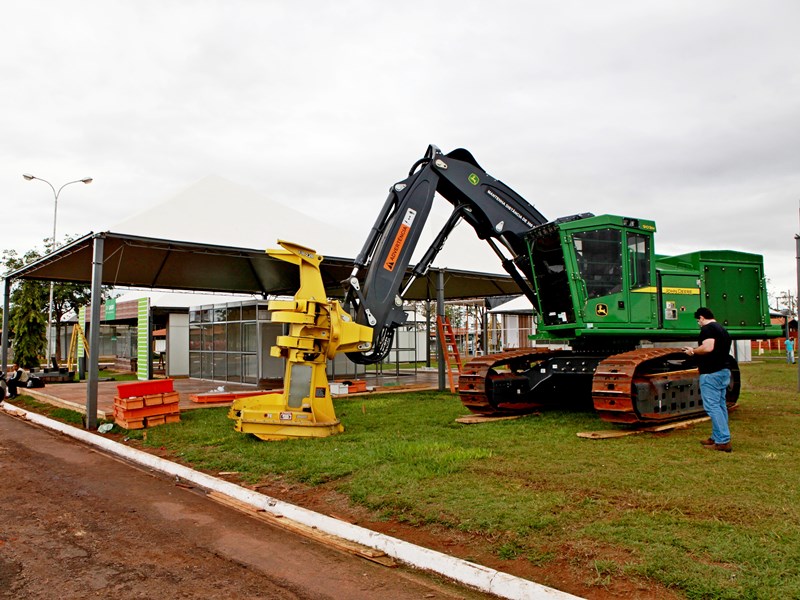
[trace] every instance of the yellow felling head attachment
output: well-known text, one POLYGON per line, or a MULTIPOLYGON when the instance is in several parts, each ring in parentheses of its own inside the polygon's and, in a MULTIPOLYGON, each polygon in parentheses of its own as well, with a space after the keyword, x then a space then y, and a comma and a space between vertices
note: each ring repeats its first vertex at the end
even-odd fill
POLYGON ((270 355, 287 359, 283 391, 238 399, 232 405, 228 416, 235 421, 235 429, 268 440, 274 440, 303 437, 323 437, 342 432, 343 427, 334 413, 326 371, 327 361, 340 352, 365 351, 371 347, 372 329, 353 322, 350 316, 337 301, 328 301, 319 267, 323 258, 313 250, 297 244, 278 240, 283 249, 271 249, 266 252, 271 256, 298 265, 300 272, 300 287, 291 301, 274 300, 269 303, 272 321, 288 324, 288 335, 278 336, 270 355))

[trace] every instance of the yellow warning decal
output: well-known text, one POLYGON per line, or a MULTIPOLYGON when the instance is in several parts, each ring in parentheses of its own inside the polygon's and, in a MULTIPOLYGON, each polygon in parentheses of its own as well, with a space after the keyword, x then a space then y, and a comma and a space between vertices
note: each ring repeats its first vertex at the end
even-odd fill
POLYGON ((390 251, 383 266, 388 271, 393 271, 395 267, 398 258, 407 239, 411 229, 416 213, 414 209, 409 208, 406 213, 396 235, 390 251))

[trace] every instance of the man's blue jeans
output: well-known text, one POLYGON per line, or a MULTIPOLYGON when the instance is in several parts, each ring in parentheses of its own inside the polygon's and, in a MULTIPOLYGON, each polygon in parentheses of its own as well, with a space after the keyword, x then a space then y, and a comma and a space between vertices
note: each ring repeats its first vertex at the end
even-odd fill
POLYGON ((728 413, 726 403, 726 392, 731 376, 730 369, 723 369, 714 373, 700 374, 700 388, 704 409, 711 419, 712 427, 712 438, 716 444, 728 443, 730 439, 730 433, 728 423, 728 413))

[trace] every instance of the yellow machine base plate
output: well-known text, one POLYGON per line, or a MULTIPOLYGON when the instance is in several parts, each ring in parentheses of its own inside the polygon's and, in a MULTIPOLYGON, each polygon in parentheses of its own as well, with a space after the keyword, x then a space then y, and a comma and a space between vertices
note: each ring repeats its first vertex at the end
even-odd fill
POLYGON ((254 396, 233 401, 228 417, 234 420, 235 431, 252 434, 263 440, 282 440, 295 438, 324 437, 343 432, 344 428, 338 420, 326 422, 315 422, 312 413, 303 409, 294 410, 286 408, 286 401, 283 394, 267 394, 260 396, 254 396))

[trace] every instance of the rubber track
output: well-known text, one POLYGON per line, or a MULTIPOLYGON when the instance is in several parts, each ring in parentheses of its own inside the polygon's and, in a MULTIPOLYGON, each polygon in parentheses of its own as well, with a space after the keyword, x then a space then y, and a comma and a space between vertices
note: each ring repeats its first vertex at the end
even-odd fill
MULTIPOLYGON (((665 414, 657 418, 641 416, 637 409, 637 401, 645 405, 646 398, 634 398, 636 378, 647 376, 650 381, 670 381, 676 378, 697 378, 697 370, 690 368, 677 371, 648 374, 648 363, 655 361, 660 365, 670 357, 680 360, 687 358, 679 348, 644 348, 612 355, 600 362, 593 376, 591 393, 594 406, 601 418, 610 422, 651 424, 683 420, 705 414, 700 404, 696 409, 679 414, 665 414)), ((492 380, 524 372, 534 363, 556 356, 570 355, 571 351, 530 348, 515 350, 474 358, 464 366, 459 381, 459 395, 464 406, 474 413, 486 415, 508 415, 529 413, 542 405, 534 399, 516 403, 498 404, 497 400, 490 398, 492 380), (502 367, 509 367, 508 372, 502 367)), ((735 405, 735 396, 729 404, 730 409, 735 405)))
MULTIPOLYGON (((657 359, 663 359, 673 355, 677 358, 686 358, 679 348, 645 348, 613 355, 600 362, 594 375, 592 389, 592 399, 595 407, 603 420, 620 423, 653 422, 663 422, 668 419, 642 419, 636 410, 633 394, 635 377, 641 374, 642 368, 647 368, 645 363, 657 359)), ((684 415, 680 417, 672 417, 672 420, 688 417, 684 415)), ((663 378, 669 378, 670 373, 664 373, 663 378)), ((703 412, 701 407, 698 412, 703 412)))
POLYGON ((521 404, 512 408, 499 408, 491 403, 486 383, 493 377, 503 377, 495 370, 516 363, 524 364, 527 370, 531 362, 544 360, 554 356, 568 353, 562 350, 552 350, 545 348, 527 348, 476 357, 463 366, 458 385, 459 395, 464 406, 474 413, 481 414, 524 414, 536 407, 536 402, 521 404))

